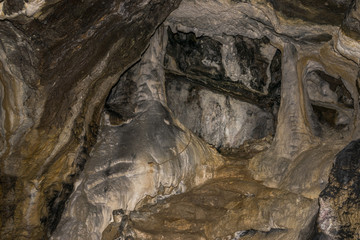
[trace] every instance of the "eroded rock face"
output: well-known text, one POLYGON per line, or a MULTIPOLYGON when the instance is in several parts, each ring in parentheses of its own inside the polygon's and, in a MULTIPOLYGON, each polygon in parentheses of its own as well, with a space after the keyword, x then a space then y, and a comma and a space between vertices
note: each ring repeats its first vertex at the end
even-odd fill
POLYGON ((217 148, 237 148, 243 144, 246 140, 263 138, 274 133, 274 118, 272 114, 263 110, 256 106, 245 102, 240 101, 232 97, 213 92, 205 88, 182 81, 171 80, 167 78, 167 94, 169 107, 181 122, 189 129, 209 143, 217 148))
POLYGON ((263 138, 274 133, 276 115, 280 99, 281 63, 281 52, 269 44, 269 40, 265 37, 261 39, 251 39, 240 36, 226 36, 213 38, 207 37, 198 37, 193 33, 174 33, 168 29, 169 40, 166 50, 165 60, 166 78, 166 86, 168 105, 175 115, 186 127, 217 148, 237 148, 247 140, 263 138))
POLYGON ((98 141, 93 150, 75 190, 71 196, 61 220, 51 239, 100 239, 103 231, 112 218, 112 211, 120 209, 129 212, 141 206, 141 202, 151 201, 155 203, 158 197, 178 194, 212 177, 214 169, 221 164, 220 158, 215 151, 208 148, 203 142, 175 123, 167 109, 157 102, 149 102, 142 113, 138 113, 130 122, 119 125, 112 125, 104 126, 100 129, 98 141))
POLYGON ((350 59, 355 62, 359 65, 360 63, 360 53, 359 49, 360 45, 359 41, 360 39, 360 29, 359 25, 360 21, 360 4, 359 0, 355 0, 351 2, 348 10, 339 33, 336 47, 339 52, 345 57, 350 59))
POLYGON ((311 0, 301 0, 297 1, 281 0, 268 0, 269 4, 270 2, 274 8, 286 17, 292 19, 300 19, 311 22, 322 24, 328 24, 335 25, 339 26, 342 22, 346 12, 348 8, 352 1, 350 0, 332 0, 328 1, 324 0, 317 1, 311 0))
MULTIPOLYGON (((333 128, 341 129, 348 126, 351 121, 351 118, 353 114, 353 109, 354 105, 353 100, 350 93, 346 88, 343 83, 341 79, 337 79, 333 77, 328 75, 321 71, 315 71, 310 73, 306 79, 307 83, 307 89, 314 111, 317 116, 318 120, 322 125, 326 125, 333 128)), ((323 130, 326 126, 322 126, 323 130)))
MULTIPOLYGON (((300 0, 242 0, 124 1, 119 0, 105 1, 90 0, 78 1, 0 0, 0 108, 1 208, 1 239, 45 239, 54 231, 53 238, 81 239, 107 237, 105 228, 123 237, 155 238, 167 236, 171 238, 308 239, 314 229, 318 195, 327 185, 329 173, 336 153, 351 141, 360 137, 359 76, 359 0, 334 0, 322 1, 300 0), (166 196, 187 190, 213 176, 213 171, 221 162, 219 156, 204 140, 216 147, 267 150, 259 154, 250 153, 249 169, 254 178, 234 180, 236 170, 222 172, 223 182, 209 182, 186 195, 178 195, 156 205, 151 205, 166 196), (163 35, 143 54, 155 30, 164 20, 163 35), (212 192, 218 192, 227 202, 213 197, 212 192), (174 222, 171 216, 185 214, 174 222), (112 231, 111 225, 122 230, 112 231), (136 208, 137 213, 128 213, 136 208)), ((342 179, 356 178, 355 153, 341 165, 339 174, 333 169, 329 186, 337 185, 331 196, 326 189, 321 196, 320 226, 324 238, 352 239, 358 237, 357 214, 346 214, 346 209, 357 210, 353 203, 357 187, 342 179)), ((345 149, 354 149, 355 142, 345 149)))
POLYGON ((246 168, 246 162, 237 158, 228 162, 226 167, 219 169, 216 173, 215 178, 200 187, 181 195, 173 196, 160 202, 154 206, 148 205, 141 208, 109 226, 103 233, 103 239, 115 239, 114 236, 131 236, 137 239, 309 239, 312 234, 312 227, 317 215, 317 200, 311 200, 283 190, 268 188, 253 180, 246 168))
POLYGON ((353 141, 339 152, 332 168, 328 184, 324 190, 320 193, 320 209, 318 222, 320 231, 323 233, 323 238, 338 239, 356 239, 360 238, 360 219, 359 197, 360 187, 359 183, 360 153, 360 140, 353 141))
POLYGON ((58 226, 51 239, 100 239, 103 231, 112 218, 112 212, 120 209, 127 213, 141 206, 144 202, 164 196, 182 192, 201 183, 212 177, 216 168, 221 165, 221 157, 217 153, 180 124, 171 115, 164 102, 164 73, 161 62, 163 61, 166 34, 161 27, 153 37, 149 47, 139 63, 132 68, 120 79, 119 86, 115 87, 109 97, 107 106, 111 108, 112 120, 109 115, 105 115, 104 124, 100 129, 98 139, 75 190, 70 198, 65 211, 58 226), (136 84, 136 92, 129 87, 125 99, 117 89, 127 90, 119 87, 124 85, 123 81, 136 84), (134 104, 134 108, 129 111, 129 117, 125 122, 113 122, 118 115, 120 121, 125 117, 123 105, 130 107, 128 100, 134 104))
POLYGON ((72 185, 83 167, 91 148, 95 142, 101 111, 110 90, 117 81, 122 73, 139 59, 155 29, 177 5, 180 1, 101 1, 88 0, 71 2, 67 1, 0 1, 0 42, 0 90, 1 122, 0 126, 1 180, 8 183, 1 186, 1 215, 8 218, 1 218, 1 231, 2 239, 42 239, 56 227, 65 202, 72 190, 72 185))
POLYGON ((165 59, 165 67, 167 72, 168 78, 174 78, 176 74, 183 80, 185 75, 188 81, 201 85, 224 94, 232 95, 242 101, 247 102, 268 110, 278 106, 280 102, 281 70, 281 51, 270 45, 269 39, 265 37, 261 39, 252 39, 239 35, 234 36, 198 37, 193 33, 185 33, 179 32, 175 33, 168 31, 169 39, 165 59))

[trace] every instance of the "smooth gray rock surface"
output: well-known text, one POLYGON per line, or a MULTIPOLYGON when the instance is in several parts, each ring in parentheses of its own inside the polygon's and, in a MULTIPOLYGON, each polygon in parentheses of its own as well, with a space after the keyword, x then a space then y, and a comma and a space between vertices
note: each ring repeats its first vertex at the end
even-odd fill
POLYGON ((274 118, 272 114, 263 110, 256 106, 248 103, 240 101, 235 98, 211 91, 205 88, 181 81, 167 79, 167 94, 169 107, 177 118, 181 122, 189 129, 206 141, 217 148, 237 148, 247 140, 254 139, 259 139, 273 134, 275 129, 274 122, 274 118))

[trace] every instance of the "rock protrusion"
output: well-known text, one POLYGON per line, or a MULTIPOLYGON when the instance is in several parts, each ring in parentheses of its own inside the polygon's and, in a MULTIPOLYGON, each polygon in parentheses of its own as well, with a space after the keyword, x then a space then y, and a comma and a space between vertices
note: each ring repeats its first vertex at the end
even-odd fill
POLYGON ((326 187, 320 194, 320 209, 318 221, 318 226, 322 234, 323 235, 331 239, 340 239, 347 240, 360 238, 360 157, 360 140, 355 140, 346 146, 343 150, 338 153, 331 171, 328 185, 326 187))

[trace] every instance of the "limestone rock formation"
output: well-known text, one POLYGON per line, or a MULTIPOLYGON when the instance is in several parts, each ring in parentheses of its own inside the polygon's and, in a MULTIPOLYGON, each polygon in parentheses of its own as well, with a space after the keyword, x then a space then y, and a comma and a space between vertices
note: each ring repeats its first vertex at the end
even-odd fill
POLYGON ((109 226, 103 233, 103 239, 114 239, 119 236, 137 239, 307 239, 311 236, 313 231, 312 226, 316 219, 318 207, 317 200, 308 199, 287 191, 268 188, 250 178, 248 172, 245 168, 246 162, 238 160, 234 162, 228 162, 227 166, 217 171, 216 177, 202 186, 181 195, 173 196, 160 202, 154 206, 146 206, 136 211, 132 212, 129 216, 125 215, 117 222, 109 226))
MULTIPOLYGON (((103 231, 108 224, 114 210, 121 209, 128 212, 140 207, 145 198, 154 198, 183 192, 187 189, 199 184, 212 177, 216 168, 221 165, 221 157, 217 153, 180 124, 176 122, 164 104, 164 71, 160 66, 164 56, 163 46, 165 46, 163 29, 159 29, 153 37, 150 45, 140 62, 127 72, 124 77, 136 84, 136 90, 133 94, 134 104, 133 116, 122 123, 111 122, 108 115, 104 116, 105 124, 100 128, 98 140, 88 160, 74 192, 70 197, 67 207, 58 226, 51 239, 100 239, 103 231)), ((123 100, 114 90, 108 98, 112 105, 112 114, 116 115, 115 101, 119 107, 118 115, 121 116, 123 100)))
POLYGON ((170 108, 181 122, 185 124, 189 129, 217 148, 237 148, 243 144, 246 140, 263 138, 274 133, 274 118, 272 114, 261 109, 254 105, 244 102, 238 100, 229 96, 225 96, 200 87, 195 87, 185 82, 181 82, 172 81, 167 84, 168 103, 170 108))
POLYGON ((0 0, 0 239, 272 239, 359 239, 358 176, 360 125, 359 93, 360 89, 360 0, 146 0, 90 0, 76 1, 54 0, 0 0))
POLYGON ((338 239, 356 239, 360 238, 360 234, 359 195, 359 167, 360 162, 359 145, 360 141, 356 140, 347 145, 337 156, 329 178, 329 182, 325 189, 321 192, 320 197, 319 227, 323 233, 323 238, 338 239))
POLYGON ((73 189, 73 184, 83 167, 89 153, 95 142, 102 108, 110 90, 118 80, 122 73, 139 60, 156 28, 181 1, 97 1, 93 0, 77 1, 47 1, 43 0, 19 1, 6 0, 0 2, 0 51, 1 61, 0 68, 1 122, 0 126, 1 180, 1 197, 1 239, 42 239, 56 227, 66 200, 73 189))
POLYGON ((244 38, 240 36, 226 38, 222 43, 207 37, 197 37, 192 33, 185 34, 180 32, 175 34, 169 30, 169 40, 165 57, 166 83, 166 90, 169 107, 178 119, 192 131, 217 148, 238 148, 245 140, 262 138, 274 133, 274 120, 273 111, 278 107, 280 84, 279 74, 276 70, 270 74, 271 68, 275 68, 279 61, 278 56, 279 51, 270 45, 267 38, 258 41, 244 38))

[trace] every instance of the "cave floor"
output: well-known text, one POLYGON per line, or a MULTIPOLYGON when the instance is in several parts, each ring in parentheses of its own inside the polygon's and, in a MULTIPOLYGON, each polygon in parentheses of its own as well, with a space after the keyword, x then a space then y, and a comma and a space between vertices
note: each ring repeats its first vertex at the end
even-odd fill
POLYGON ((123 216, 121 221, 111 223, 103 233, 103 239, 132 239, 125 236, 136 236, 136 239, 303 239, 299 234, 298 228, 309 227, 305 224, 311 221, 310 216, 314 205, 314 201, 284 190, 269 188, 252 178, 248 168, 249 159, 226 155, 224 166, 217 170, 214 178, 191 190, 159 201, 155 204, 148 204, 133 212, 128 216, 123 216), (304 217, 310 219, 304 221, 304 217))

